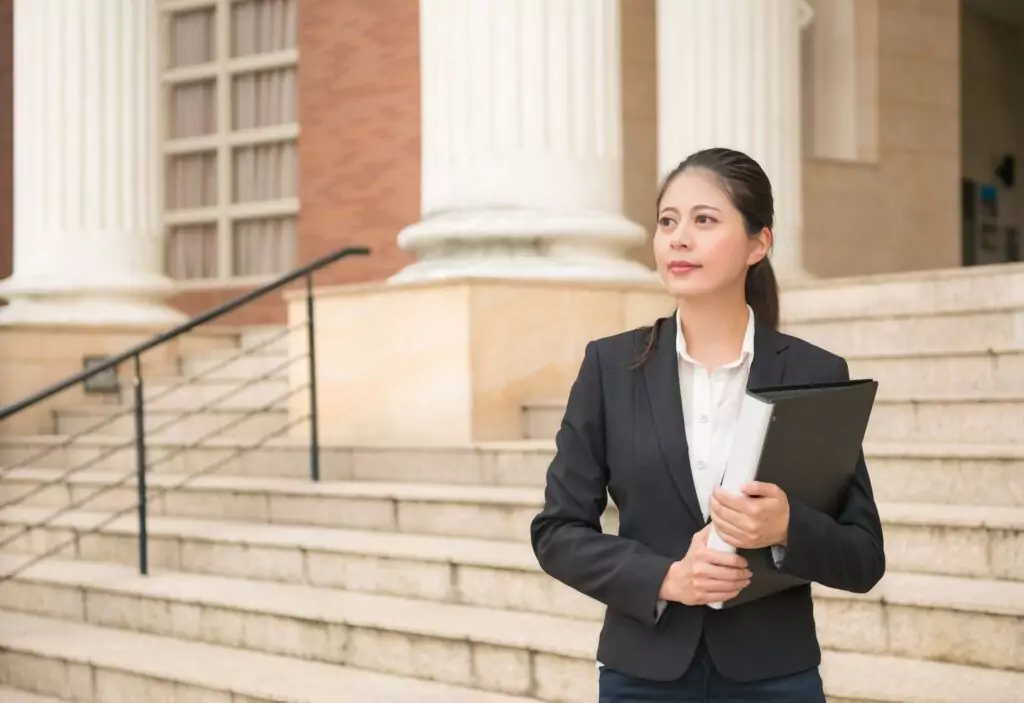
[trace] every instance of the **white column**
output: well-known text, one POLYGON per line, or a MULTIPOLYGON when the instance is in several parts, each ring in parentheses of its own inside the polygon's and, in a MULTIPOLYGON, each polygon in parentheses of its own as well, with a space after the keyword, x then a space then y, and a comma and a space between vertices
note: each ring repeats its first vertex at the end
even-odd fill
POLYGON ((162 247, 157 150, 157 73, 156 10, 153 0, 15 0, 14 131, 14 274, 0 285, 0 295, 11 303, 0 311, 0 322, 13 323, 168 324, 184 318, 160 301, 173 292, 171 282, 162 273, 162 247))
POLYGON ((770 258, 780 280, 803 279, 802 231, 800 92, 800 26, 809 19, 807 4, 801 0, 658 0, 657 30, 659 153, 659 172, 663 177, 690 153, 709 147, 727 147, 745 152, 759 162, 771 180, 775 199, 775 248, 770 258))
POLYGON ((622 215, 622 126, 620 96, 620 14, 619 0, 420 0, 420 44, 422 132, 422 219, 399 233, 400 246, 418 255, 418 261, 392 277, 395 281, 469 276, 650 279, 650 269, 624 256, 625 250, 645 240, 645 230, 622 215))

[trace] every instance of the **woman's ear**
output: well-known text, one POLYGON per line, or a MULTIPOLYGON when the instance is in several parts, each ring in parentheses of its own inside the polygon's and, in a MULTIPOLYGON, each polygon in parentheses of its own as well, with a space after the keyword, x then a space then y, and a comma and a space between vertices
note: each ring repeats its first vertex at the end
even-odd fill
POLYGON ((752 266, 756 264, 767 257, 771 250, 774 238, 772 230, 764 226, 756 236, 750 237, 749 244, 748 266, 752 266))

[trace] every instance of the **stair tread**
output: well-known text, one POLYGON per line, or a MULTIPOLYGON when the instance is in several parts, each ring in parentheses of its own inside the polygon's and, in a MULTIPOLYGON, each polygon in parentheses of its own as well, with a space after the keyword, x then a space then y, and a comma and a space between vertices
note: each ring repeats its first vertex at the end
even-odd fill
POLYGON ((1018 699, 1024 683, 1024 673, 940 662, 909 659, 898 657, 845 652, 825 651, 822 657, 821 673, 826 683, 826 693, 831 697, 851 700, 882 701, 889 703, 965 703, 1007 703, 1018 699))
POLYGON ((67 703, 63 700, 49 696, 44 696, 32 693, 0 684, 0 700, 4 703, 67 703))
POLYGON ((814 584, 815 595, 824 598, 850 600, 881 601, 887 604, 978 612, 1019 617, 1024 616, 1024 582, 1017 581, 903 572, 887 572, 878 585, 867 594, 857 594, 841 591, 814 584))
MULTIPOLYGON (((147 521, 150 537, 242 544, 258 547, 288 548, 432 563, 441 563, 518 571, 541 572, 529 543, 412 534, 154 516, 147 521)), ((1018 616, 1024 616, 1024 582, 1018 581, 888 571, 872 592, 857 594, 831 589, 815 584, 815 594, 824 598, 881 602, 899 605, 1018 616)), ((72 511, 55 520, 56 527, 86 529, 106 518, 110 513, 72 511)), ((22 524, 46 518, 51 511, 43 508, 13 508, 0 512, 0 525, 6 518, 22 524)), ((137 535, 135 515, 125 515, 101 530, 105 534, 137 535)), ((2 555, 0 559, 4 572, 18 567, 28 559, 27 555, 2 555)), ((56 560, 48 559, 33 568, 41 568, 56 560)))
MULTIPOLYGON (((150 537, 190 538, 199 540, 239 543, 262 546, 293 547, 302 549, 449 563, 454 563, 522 570, 539 570, 528 543, 457 537, 449 537, 391 532, 220 520, 152 516, 146 521, 150 537)), ((111 513, 89 511, 70 511, 53 520, 54 527, 86 530, 106 519, 111 513)), ((0 522, 23 524, 44 520, 54 511, 46 508, 19 507, 0 510, 0 522)), ((136 535, 138 524, 134 514, 127 514, 113 521, 103 529, 103 534, 136 535)))
MULTIPOLYGON (((234 492, 272 493, 279 495, 350 497, 468 503, 511 504, 529 506, 538 505, 544 495, 539 487, 495 486, 466 484, 366 481, 328 481, 314 482, 304 479, 211 475, 196 478, 181 490, 226 490, 234 492)), ((120 480, 126 473, 90 471, 71 475, 67 480, 73 484, 102 485, 120 480)), ((33 481, 50 480, 62 475, 62 469, 13 469, 3 477, 8 481, 20 478, 33 481)), ((147 476, 147 483, 153 488, 176 485, 185 479, 187 475, 160 472, 147 476)))
MULTIPOLYGON (((218 491, 296 496, 338 497, 430 502, 481 504, 539 508, 544 499, 541 486, 521 487, 517 486, 407 482, 349 481, 330 481, 314 482, 303 479, 212 475, 198 477, 179 490, 186 491, 218 491)), ((879 501, 879 511, 884 522, 896 524, 1020 530, 1024 528, 1024 506, 993 506, 938 503, 912 503, 879 501)), ((72 484, 98 486, 112 483, 123 478, 125 473, 89 471, 70 476, 67 480, 72 484)), ((4 475, 5 480, 43 481, 56 479, 63 471, 55 469, 26 469, 13 469, 4 475)), ((151 489, 177 485, 188 476, 161 472, 147 478, 151 489)), ((126 485, 134 485, 133 477, 126 485)))
MULTIPOLYGON (((275 404, 269 407, 251 409, 239 407, 227 407, 215 405, 198 411, 193 407, 186 406, 182 407, 162 405, 146 410, 146 417, 169 415, 238 414, 268 413, 281 414, 287 414, 287 407, 280 407, 275 404)), ((127 417, 131 416, 131 406, 104 405, 102 406, 83 406, 58 409, 54 412, 64 416, 106 417, 119 414, 127 417)), ((283 403, 287 400, 282 398, 279 402, 283 403)))
MULTIPOLYGON (((274 685, 301 685, 302 700, 319 701, 329 691, 361 691, 364 697, 352 700, 409 700, 387 697, 418 681, 247 651, 0 611, 0 648, 91 663, 173 680, 194 682, 250 695, 276 696, 285 690, 274 685), (259 677, 224 675, 223 671, 260 672, 259 677)), ((376 626, 386 620, 404 632, 463 639, 470 629, 482 642, 535 648, 541 638, 567 656, 591 659, 600 624, 434 603, 427 609, 418 601, 331 591, 315 594, 311 588, 242 581, 177 574, 159 574, 143 577, 127 573, 128 567, 100 568, 108 565, 74 563, 91 571, 104 588, 130 593, 144 593, 160 599, 182 599, 205 604, 249 607, 266 613, 286 615, 297 610, 319 622, 342 614, 350 624, 376 626)), ((821 667, 829 696, 860 700, 1003 703, 1024 686, 1024 673, 887 656, 825 650, 821 667)), ((476 691, 461 698, 462 688, 423 683, 424 689, 416 700, 521 701, 525 699, 495 696, 476 691)))
MULTIPOLYGON (((932 391, 924 390, 911 393, 898 393, 876 397, 875 405, 889 405, 911 403, 936 403, 951 404, 974 403, 1017 403, 1024 402, 1024 391, 1016 389, 1002 390, 984 390, 965 389, 956 391, 932 391)), ((521 404, 528 411, 557 411, 564 410, 566 403, 565 398, 549 399, 538 398, 521 404)))
MULTIPOLYGON (((25 579, 93 589, 126 595, 252 612, 422 636, 539 651, 577 658, 594 658, 600 621, 573 619, 543 614, 357 592, 340 589, 171 571, 151 571, 148 576, 140 576, 134 567, 113 564, 67 560, 47 560, 26 570, 25 579)), ((4 554, 0 560, 5 565, 15 560, 4 554)))
POLYGON ((884 522, 906 525, 935 526, 1020 530, 1024 528, 1024 506, 996 506, 926 503, 890 502, 879 502, 879 512, 884 522))
MULTIPOLYGON (((984 444, 920 442, 865 442, 864 451, 869 461, 873 458, 993 459, 1015 461, 1024 460, 1024 444, 984 444)), ((478 442, 448 445, 389 444, 385 445, 320 445, 323 451, 355 451, 378 452, 382 454, 418 452, 437 453, 492 451, 529 452, 554 452, 555 442, 549 437, 517 440, 478 442)), ((0 437, 0 446, 49 446, 67 441, 67 435, 42 434, 0 437)), ((75 447, 123 445, 127 442, 124 437, 92 434, 75 439, 75 447)), ((275 438, 267 442, 266 447, 282 447, 309 451, 308 441, 288 438, 275 438)), ((244 440, 216 438, 203 442, 203 448, 221 448, 239 446, 244 440)), ((168 438, 157 438, 147 442, 150 447, 180 447, 193 442, 168 438)))
POLYGON ((283 702, 300 700, 309 703, 363 702, 406 703, 412 700, 425 703, 534 703, 533 699, 497 694, 455 686, 275 655, 122 630, 116 630, 60 620, 0 611, 0 649, 71 661, 220 691, 283 702))
POLYGON ((190 362, 205 361, 227 362, 229 358, 233 362, 255 358, 263 358, 283 360, 288 358, 289 350, 287 346, 276 346, 272 345, 255 349, 249 347, 241 346, 224 349, 213 349, 187 352, 180 357, 190 362))
POLYGON ((924 350, 900 350, 850 353, 845 355, 846 360, 852 364, 865 361, 872 362, 876 361, 932 359, 973 358, 994 358, 1004 356, 1019 356, 1024 355, 1024 348, 1017 346, 1004 345, 957 349, 931 348, 924 350))

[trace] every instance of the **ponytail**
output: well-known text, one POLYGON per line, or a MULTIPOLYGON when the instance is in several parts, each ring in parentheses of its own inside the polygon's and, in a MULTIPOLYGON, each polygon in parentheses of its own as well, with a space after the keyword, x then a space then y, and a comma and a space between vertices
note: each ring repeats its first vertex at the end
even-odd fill
POLYGON ((777 330, 779 325, 780 311, 780 302, 777 281, 769 259, 766 257, 748 269, 745 281, 745 296, 747 303, 753 311, 756 320, 761 324, 773 330, 777 330))

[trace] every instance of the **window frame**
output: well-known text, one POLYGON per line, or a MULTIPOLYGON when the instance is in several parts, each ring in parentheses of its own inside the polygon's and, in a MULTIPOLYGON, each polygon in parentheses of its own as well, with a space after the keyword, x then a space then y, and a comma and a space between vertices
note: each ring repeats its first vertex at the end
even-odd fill
POLYGON ((232 56, 232 23, 234 6, 249 0, 165 0, 158 4, 159 80, 159 155, 160 231, 165 243, 169 241, 173 227, 185 225, 216 225, 216 276, 212 278, 171 278, 180 288, 205 288, 265 282, 279 274, 251 276, 233 275, 235 223, 253 219, 261 220, 283 217, 299 218, 300 204, 298 195, 268 201, 234 202, 234 159, 237 148, 290 142, 297 143, 300 131, 298 120, 273 126, 243 129, 234 129, 233 88, 235 77, 277 69, 298 69, 299 47, 266 53, 237 57, 232 56), (184 155, 201 154, 215 152, 216 185, 216 203, 207 207, 171 209, 167 203, 166 178, 174 158, 184 155), (215 87, 215 131, 207 135, 177 138, 171 136, 169 117, 172 113, 174 89, 178 86, 213 79, 215 87), (173 17, 180 14, 214 8, 214 58, 207 63, 171 68, 171 37, 173 17))

